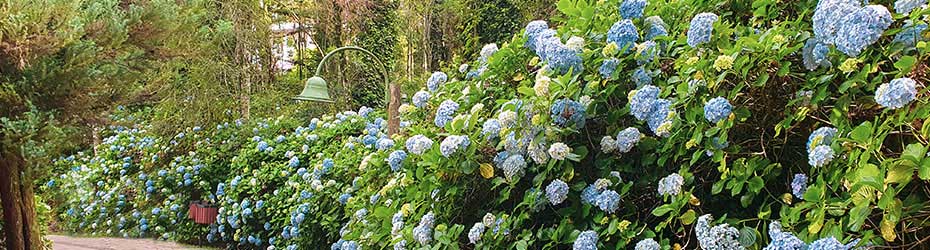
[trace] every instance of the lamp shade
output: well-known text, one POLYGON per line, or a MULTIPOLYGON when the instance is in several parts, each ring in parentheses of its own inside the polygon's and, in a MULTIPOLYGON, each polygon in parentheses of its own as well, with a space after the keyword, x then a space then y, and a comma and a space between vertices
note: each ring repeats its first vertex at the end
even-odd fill
POLYGON ((297 100, 302 100, 322 102, 333 102, 328 93, 328 90, 326 82, 324 79, 318 76, 310 77, 306 82, 303 90, 300 95, 293 98, 297 100))

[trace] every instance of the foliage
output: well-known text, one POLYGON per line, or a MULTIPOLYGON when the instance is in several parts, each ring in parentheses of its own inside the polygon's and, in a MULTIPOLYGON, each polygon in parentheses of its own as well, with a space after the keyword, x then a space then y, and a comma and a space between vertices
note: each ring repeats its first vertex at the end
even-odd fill
POLYGON ((383 113, 364 108, 313 119, 282 117, 205 128, 193 127, 169 139, 148 135, 144 118, 130 127, 115 127, 101 152, 64 158, 56 163, 72 167, 51 187, 78 193, 66 198, 60 217, 70 230, 100 234, 189 240, 194 237, 242 248, 354 247, 458 249, 629 248, 634 245, 653 246, 652 239, 665 249, 757 249, 787 244, 841 248, 870 245, 904 247, 927 237, 927 181, 930 177, 930 157, 927 153, 930 130, 926 72, 927 42, 922 40, 907 48, 891 39, 905 22, 926 23, 927 8, 892 15, 892 26, 853 59, 829 44, 825 67, 805 68, 804 46, 813 36, 813 1, 744 3, 704 1, 648 2, 643 17, 621 21, 618 4, 578 0, 560 0, 556 6, 561 15, 548 21, 549 30, 536 34, 519 32, 492 54, 483 52, 467 71, 444 70, 449 79, 431 91, 422 80, 419 90, 430 93, 424 105, 402 105, 402 134, 385 135, 383 113), (193 200, 210 200, 221 208, 217 224, 197 226, 186 219, 185 206, 193 200), (914 98, 906 98, 911 89, 896 89, 894 109, 876 103, 879 86, 905 77, 916 82, 914 98), (610 28, 621 22, 633 24, 637 37, 629 47, 607 42, 610 28), (667 35, 645 36, 647 18, 659 15, 666 25, 667 35), (567 198, 557 203, 548 199, 562 195, 546 186, 558 180, 568 184, 567 198), (794 197, 792 180, 799 172, 807 175, 805 191, 794 197), (409 153, 395 172, 387 159, 398 149, 409 153), (556 68, 554 62, 579 56, 581 67, 556 68), (603 61, 617 59, 617 69, 606 76, 599 71, 603 61), (642 60, 648 36, 658 49, 650 60, 642 60), (633 82, 633 73, 649 74, 649 81, 633 82), (833 159, 807 162, 829 151, 833 159), (534 49, 526 46, 528 38, 534 38, 534 49))

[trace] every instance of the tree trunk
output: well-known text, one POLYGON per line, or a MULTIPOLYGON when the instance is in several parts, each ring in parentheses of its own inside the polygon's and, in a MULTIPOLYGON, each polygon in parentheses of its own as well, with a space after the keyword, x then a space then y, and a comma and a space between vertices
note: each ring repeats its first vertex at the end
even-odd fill
POLYGON ((20 169, 19 162, 11 157, 16 153, 11 153, 4 149, 0 161, 0 202, 2 202, 4 223, 3 224, 3 230, 6 237, 5 244, 6 249, 15 250, 25 250, 26 243, 23 220, 23 204, 20 181, 20 169))
MULTIPOLYGON (((35 193, 34 192, 33 174, 31 168, 23 168, 23 174, 20 182, 21 186, 22 199, 23 203, 22 208, 25 238, 28 249, 36 249, 34 250, 44 249, 39 226, 36 209, 35 193)), ((25 166, 25 163, 22 158, 19 158, 20 166, 25 166)))

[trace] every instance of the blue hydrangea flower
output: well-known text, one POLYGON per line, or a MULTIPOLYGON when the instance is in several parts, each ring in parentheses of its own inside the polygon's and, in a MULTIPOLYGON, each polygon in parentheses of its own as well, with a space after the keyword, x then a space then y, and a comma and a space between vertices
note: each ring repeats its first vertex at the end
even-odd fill
POLYGON ((791 183, 792 194, 796 197, 798 198, 802 198, 804 193, 806 192, 807 186, 808 176, 802 173, 798 173, 800 174, 795 174, 791 183))
POLYGON ((621 17, 625 19, 639 18, 643 16, 644 8, 648 4, 646 0, 623 0, 619 7, 619 12, 621 17))
POLYGON ((812 132, 808 139, 807 144, 807 149, 809 153, 814 147, 822 145, 831 145, 834 138, 837 132, 837 129, 830 127, 821 127, 812 132))
POLYGON ((657 191, 661 195, 677 195, 681 192, 681 188, 684 180, 682 176, 676 173, 673 173, 663 178, 659 181, 657 191))
POLYGON ((651 84, 652 82, 652 77, 650 73, 643 66, 639 66, 632 74, 632 79, 633 81, 636 85, 638 87, 651 84))
POLYGON ((824 166, 834 159, 834 151, 830 146, 826 145, 820 145, 811 150, 808 156, 810 165, 816 167, 824 166))
POLYGON ((836 39, 836 34, 842 21, 846 15, 857 11, 861 6, 860 2, 856 0, 820 0, 815 8, 815 9, 812 19, 815 37, 827 44, 834 44, 836 39))
POLYGON ((414 239, 418 241, 420 244, 425 245, 429 243, 432 239, 432 229, 434 225, 435 221, 435 216, 433 212, 429 212, 423 216, 420 221, 418 225, 413 230, 413 235, 414 239))
POLYGON ((662 249, 658 242, 651 238, 647 238, 649 239, 644 239, 638 242, 635 246, 634 250, 658 250, 662 249))
POLYGON ((467 136, 451 135, 443 140, 440 145, 440 150, 441 154, 445 157, 449 157, 454 153, 460 150, 465 150, 469 146, 470 142, 467 136))
POLYGON ((897 0, 894 4, 894 8, 897 13, 906 15, 910 13, 913 9, 921 9, 925 7, 927 3, 927 0, 897 0))
POLYGON ((652 85, 646 85, 637 90, 631 91, 629 101, 630 111, 637 120, 646 120, 652 112, 654 107, 654 103, 658 98, 660 92, 659 88, 652 85))
POLYGON ((434 92, 443 84, 447 81, 447 76, 445 73, 437 71, 432 73, 427 82, 427 87, 430 92, 434 92))
POLYGON ((497 44, 495 43, 491 43, 483 46, 479 54, 479 60, 484 63, 488 63, 487 62, 490 58, 494 54, 499 50, 497 44))
POLYGON ((612 190, 605 190, 599 194, 595 200, 595 205, 599 207, 603 211, 609 214, 615 213, 619 206, 620 195, 616 192, 612 190))
POLYGON ((703 43, 709 42, 711 39, 713 28, 713 24, 720 18, 715 14, 706 12, 698 14, 691 20, 689 28, 687 32, 687 43, 692 47, 696 47, 703 43))
POLYGON ((298 165, 299 167, 299 160, 297 156, 294 156, 290 158, 288 164, 289 167, 296 168, 298 165))
POLYGON ((535 44, 537 35, 541 32, 549 28, 546 21, 540 20, 536 20, 528 23, 522 36, 526 39, 526 41, 523 46, 533 51, 537 50, 535 44))
POLYGON ((671 101, 664 99, 658 99, 653 102, 652 112, 647 120, 647 122, 650 128, 656 135, 664 137, 669 135, 670 132, 668 126, 671 124, 674 113, 671 106, 671 101))
POLYGON ((928 24, 919 24, 907 23, 900 32, 895 35, 893 42, 902 44, 906 49, 914 48, 918 41, 927 41, 921 34, 928 29, 928 24))
POLYGON ((829 48, 817 38, 810 38, 806 41, 802 51, 802 57, 805 68, 812 71, 817 69, 818 67, 822 66, 827 68, 832 66, 831 62, 828 60, 827 56, 829 52, 829 48))
POLYGON ((630 151, 639 141, 642 135, 637 128, 629 127, 617 133, 615 144, 615 150, 620 153, 626 153, 630 151))
POLYGON ((498 119, 494 119, 493 118, 485 121, 482 127, 482 133, 486 138, 490 139, 498 137, 501 129, 501 124, 498 119))
POLYGON ((916 88, 916 82, 910 78, 898 78, 893 80, 889 83, 884 83, 877 88, 875 94, 875 102, 886 108, 893 109, 901 108, 905 106, 916 98, 917 91, 916 88))
POLYGON ((384 137, 386 138, 382 138, 378 139, 377 144, 378 150, 385 150, 389 149, 393 147, 395 143, 392 139, 388 138, 384 137))
POLYGON ((578 235, 573 244, 573 250, 597 250, 597 246, 598 236, 596 232, 592 230, 588 230, 583 232, 578 235))
POLYGON ((546 196, 551 205, 557 205, 563 202, 567 197, 569 189, 568 184, 561 180, 557 179, 551 182, 546 188, 546 196))
POLYGON ((432 140, 423 135, 416 135, 407 139, 405 145, 408 152, 418 155, 421 155, 431 148, 433 144, 432 140))
POLYGON ((780 223, 777 221, 772 221, 769 225, 769 234, 771 241, 763 250, 801 250, 808 249, 807 244, 795 236, 790 232, 783 232, 780 223))
POLYGON ((614 23, 608 31, 607 36, 607 43, 616 43, 622 53, 628 52, 634 45, 634 44, 639 38, 638 30, 630 19, 624 19, 614 23))
POLYGON ((586 108, 576 101, 568 99, 561 99, 554 102, 550 108, 550 115, 554 123, 562 127, 567 126, 569 121, 573 123, 577 129, 583 128, 585 124, 585 120, 586 116, 585 112, 586 108))
POLYGON ((391 153, 387 159, 387 161, 392 171, 396 172, 397 171, 401 168, 404 160, 406 159, 407 155, 403 150, 396 150, 391 153))
POLYGON ((714 123, 726 119, 730 114, 732 110, 732 106, 725 98, 721 97, 717 97, 712 99, 705 103, 704 110, 704 116, 709 122, 714 123))
POLYGON ((646 41, 637 45, 636 47, 637 49, 636 60, 639 65, 647 64, 651 62, 658 53, 658 47, 656 42, 649 40, 651 41, 646 41))
POLYGON ((699 217, 694 227, 697 238, 702 249, 735 250, 739 250, 746 249, 738 242, 739 232, 736 228, 732 227, 725 223, 711 227, 710 223, 714 220, 710 214, 706 214, 699 217))
POLYGON ((885 7, 880 5, 870 5, 844 16, 842 20, 837 20, 839 22, 835 43, 837 50, 842 52, 851 57, 858 56, 864 48, 876 42, 893 21, 891 15, 885 7))
POLYGON ((473 225, 473 227, 469 230, 468 234, 468 238, 471 244, 476 244, 478 240, 479 240, 485 229, 485 225, 480 222, 478 222, 473 225))
POLYGON ((450 122, 454 118, 452 117, 459 107, 459 104, 451 100, 444 100, 440 105, 438 109, 434 119, 434 123, 436 126, 441 128, 445 126, 446 123, 450 122))
POLYGON ((644 19, 645 27, 645 32, 644 39, 648 40, 652 40, 656 37, 661 36, 666 36, 668 33, 667 26, 662 19, 658 16, 651 16, 644 19))
POLYGON ((580 56, 580 51, 571 48, 562 43, 558 37, 550 37, 546 39, 538 39, 537 41, 538 51, 542 49, 542 53, 538 52, 537 54, 547 63, 550 69, 561 74, 564 74, 570 71, 574 74, 582 73, 583 69, 583 62, 580 56))
POLYGON ((520 154, 513 154, 509 156, 502 162, 501 167, 505 176, 508 181, 519 179, 522 175, 526 164, 524 157, 520 154))
POLYGON ((401 240, 401 241, 396 243, 393 247, 394 250, 406 250, 406 246, 407 242, 406 240, 401 240))
POLYGON ((535 48, 534 51, 540 59, 546 60, 545 59, 547 56, 546 52, 552 49, 549 47, 561 45, 561 39, 557 36, 557 31, 552 29, 544 29, 535 34, 534 44, 535 48))
POLYGON ((257 148, 256 149, 261 152, 265 151, 268 147, 268 146, 267 142, 261 141, 257 144, 257 148))
POLYGON ((610 79, 613 73, 617 68, 620 62, 620 60, 616 58, 609 58, 611 59, 604 60, 598 70, 602 78, 609 79, 610 79))
POLYGON ((429 92, 423 91, 417 91, 419 92, 415 93, 412 99, 414 106, 418 108, 422 108, 426 106, 427 103, 431 96, 429 92))
POLYGON ((853 248, 859 242, 859 238, 847 244, 843 244, 833 236, 830 237, 819 239, 809 244, 807 249, 812 249, 835 250, 848 250, 853 248))
POLYGON ((344 193, 340 195, 338 199, 338 202, 344 205, 347 203, 348 199, 349 199, 353 196, 352 195, 347 193, 344 193))

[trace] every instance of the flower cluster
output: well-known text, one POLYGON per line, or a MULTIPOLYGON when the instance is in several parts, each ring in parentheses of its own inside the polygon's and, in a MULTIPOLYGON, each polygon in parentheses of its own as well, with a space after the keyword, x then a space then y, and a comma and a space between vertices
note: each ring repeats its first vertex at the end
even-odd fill
POLYGON ((501 129, 501 124, 499 120, 497 119, 487 119, 482 126, 482 133, 485 137, 490 139, 498 137, 501 129))
POLYGON ((598 71, 602 78, 609 79, 612 77, 613 73, 617 68, 620 62, 620 60, 616 58, 610 58, 608 59, 603 61, 600 67, 599 67, 598 71))
POLYGON ((549 156, 550 156, 555 160, 563 160, 570 154, 572 150, 570 147, 563 143, 559 142, 560 143, 555 143, 550 146, 548 150, 549 156))
POLYGON ((736 228, 732 227, 725 223, 711 227, 710 223, 713 219, 710 214, 706 214, 699 217, 694 228, 696 234, 701 248, 706 249, 733 250, 739 250, 746 249, 738 242, 739 232, 736 228))
POLYGON ((917 91, 916 88, 916 82, 909 78, 897 78, 888 83, 884 83, 877 88, 875 94, 875 102, 882 106, 891 109, 897 109, 905 106, 916 98, 917 91))
POLYGON ((602 149, 605 153, 613 153, 611 152, 625 153, 629 152, 639 141, 642 136, 638 129, 633 127, 629 127, 619 132, 618 133, 615 140, 610 137, 605 137, 602 141, 601 145, 602 149))
POLYGON ((397 171, 402 167, 403 162, 406 158, 407 157, 407 153, 402 150, 395 150, 389 155, 386 161, 387 161, 392 171, 396 172, 397 171))
POLYGON ((683 184, 684 180, 682 176, 676 173, 673 173, 663 178, 659 181, 657 191, 661 195, 678 195, 681 191, 681 187, 683 184))
POLYGON ((557 179, 551 182, 546 188, 546 196, 551 205, 557 205, 563 202, 567 197, 569 189, 568 184, 561 180, 557 179))
POLYGON ((819 67, 824 67, 828 68, 832 66, 832 63, 828 60, 827 56, 829 52, 829 48, 827 44, 823 43, 816 38, 809 38, 805 44, 802 50, 802 57, 805 68, 812 71, 817 69, 819 67))
POLYGON ((709 122, 714 123, 726 119, 730 115, 732 108, 731 104, 723 97, 716 97, 706 102, 704 108, 704 116, 709 122))
POLYGON ((482 222, 478 222, 473 225, 473 227, 469 230, 468 235, 468 239, 471 244, 476 244, 478 240, 479 241, 481 236, 485 230, 485 226, 482 222))
POLYGON ((559 99, 554 102, 550 108, 550 115, 554 123, 559 126, 563 127, 568 126, 570 121, 578 129, 583 128, 585 124, 586 114, 586 107, 576 101, 568 99, 559 99))
POLYGON ((460 150, 465 150, 470 144, 469 138, 466 136, 454 135, 450 135, 443 140, 440 144, 440 150, 441 154, 445 157, 450 157, 454 153, 460 150))
POLYGON ((592 230, 588 230, 579 234, 573 244, 573 250, 597 250, 597 245, 598 237, 597 232, 592 230))
POLYGON ((863 2, 852 0, 821 0, 816 7, 812 18, 815 37, 824 43, 835 45, 838 50, 854 58, 866 47, 877 41, 893 21, 889 11, 884 6, 874 5, 862 6, 863 2))
POLYGON ((909 49, 914 48, 918 41, 928 41, 921 34, 928 29, 928 24, 916 24, 909 22, 903 26, 901 31, 895 35, 893 42, 902 44, 904 48, 909 49))
POLYGON ((802 198, 804 193, 806 192, 808 179, 807 175, 806 175, 802 173, 798 173, 800 174, 795 174, 792 180, 791 185, 792 194, 796 197, 798 198, 802 198))
POLYGON ((422 216, 420 221, 418 225, 412 231, 414 239, 418 242, 423 245, 429 244, 432 239, 432 232, 435 221, 435 214, 431 211, 426 214, 422 216))
POLYGON ((648 40, 652 40, 657 37, 664 36, 668 35, 667 26, 662 19, 658 16, 651 16, 644 19, 645 27, 645 32, 644 39, 648 40))
POLYGON ((910 13, 913 9, 924 9, 927 5, 927 0, 897 0, 894 4, 894 8, 897 13, 902 14, 906 14, 910 13))
POLYGON ((446 122, 447 123, 453 120, 453 116, 458 109, 459 108, 459 104, 451 100, 444 100, 440 105, 437 111, 434 119, 434 123, 436 126, 441 128, 445 126, 446 122))
POLYGON ((438 72, 438 71, 431 74, 427 81, 427 87, 429 91, 434 92, 443 84, 447 81, 447 75, 443 72, 438 72))
POLYGON ((521 154, 514 154, 506 157, 499 165, 501 169, 502 169, 507 180, 510 181, 516 180, 522 177, 524 170, 526 166, 526 162, 524 158, 521 154))
POLYGON ((639 120, 646 120, 650 128, 656 135, 664 137, 669 136, 672 123, 676 112, 672 110, 670 100, 658 98, 660 88, 650 85, 646 85, 637 90, 632 90, 628 96, 631 113, 639 120))
POLYGON ((711 39, 713 28, 713 24, 720 18, 715 14, 706 12, 698 14, 690 20, 690 25, 687 32, 687 44, 692 47, 696 47, 703 43, 709 42, 711 39))
POLYGON ((762 250, 787 250, 804 249, 808 249, 807 244, 789 232, 782 232, 781 224, 777 221, 772 221, 769 225, 769 232, 768 232, 771 242, 762 250))
POLYGON ((620 3, 619 10, 620 16, 625 19, 639 18, 643 16, 644 8, 648 4, 646 0, 625 0, 620 3))
POLYGON ((630 19, 624 19, 614 23, 608 31, 607 34, 607 43, 616 43, 622 53, 626 53, 632 48, 634 47, 634 43, 639 39, 639 35, 638 31, 636 27, 630 19))
POLYGON ((415 107, 420 108, 421 108, 425 107, 427 103, 430 98, 430 93, 425 91, 419 91, 414 94, 412 101, 415 107))
POLYGON ((408 152, 418 155, 421 155, 431 148, 433 144, 433 141, 427 137, 423 135, 416 135, 407 139, 405 143, 406 148, 408 152))
POLYGON ((830 146, 826 145, 820 145, 811 150, 808 156, 810 165, 816 167, 824 166, 834 159, 834 151, 830 146))
POLYGON ((637 250, 659 250, 662 248, 661 247, 658 242, 651 238, 650 238, 639 241, 635 246, 634 249, 637 250))

